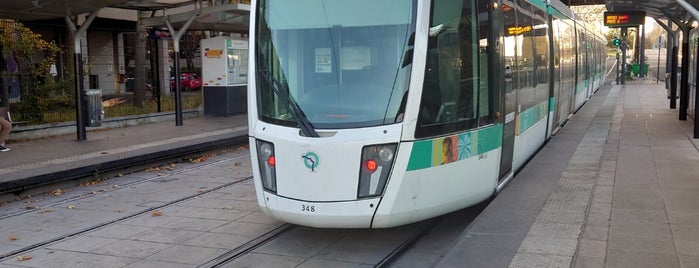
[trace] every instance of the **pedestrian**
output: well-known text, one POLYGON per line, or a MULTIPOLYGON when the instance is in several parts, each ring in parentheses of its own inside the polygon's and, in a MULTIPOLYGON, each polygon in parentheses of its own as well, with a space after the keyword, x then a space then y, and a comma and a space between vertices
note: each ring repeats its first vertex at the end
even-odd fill
POLYGON ((11 130, 12 126, 11 122, 10 124, 9 109, 6 107, 0 107, 0 152, 6 152, 11 150, 5 146, 5 140, 8 136, 11 130))

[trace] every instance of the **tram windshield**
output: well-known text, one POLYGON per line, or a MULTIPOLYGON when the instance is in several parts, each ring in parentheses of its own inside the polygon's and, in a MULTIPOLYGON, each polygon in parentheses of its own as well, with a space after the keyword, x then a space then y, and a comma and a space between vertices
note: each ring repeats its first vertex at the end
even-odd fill
POLYGON ((258 109, 260 120, 271 123, 292 126, 303 125, 303 121, 319 129, 355 128, 388 124, 402 121, 402 113, 412 65, 412 48, 414 40, 416 0, 366 0, 344 1, 309 0, 299 1, 277 0, 261 0, 258 7, 255 45, 258 109))

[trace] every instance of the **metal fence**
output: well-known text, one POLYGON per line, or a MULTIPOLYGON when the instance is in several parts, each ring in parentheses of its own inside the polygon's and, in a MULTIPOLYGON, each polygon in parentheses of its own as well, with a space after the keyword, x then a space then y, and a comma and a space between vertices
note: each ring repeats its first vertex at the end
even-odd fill
MULTIPOLYGON (((27 50, 28 42, 27 37, 31 31, 20 23, 12 20, 0 20, 0 106, 9 107, 13 121, 18 121, 25 125, 66 122, 75 121, 75 86, 72 68, 68 66, 67 51, 58 49, 58 45, 45 41, 38 35, 33 35, 45 46, 53 45, 52 49, 39 49, 27 50), (49 55, 52 51, 57 54, 49 55)), ((159 98, 151 91, 147 91, 148 99, 141 105, 134 105, 133 92, 127 92, 102 96, 102 103, 107 117, 135 115, 159 112, 175 111, 174 96, 163 95, 159 98)), ((185 92, 183 99, 183 105, 184 109, 197 108, 202 104, 201 91, 185 92)), ((168 81, 164 81, 164 87, 169 88, 168 81)))

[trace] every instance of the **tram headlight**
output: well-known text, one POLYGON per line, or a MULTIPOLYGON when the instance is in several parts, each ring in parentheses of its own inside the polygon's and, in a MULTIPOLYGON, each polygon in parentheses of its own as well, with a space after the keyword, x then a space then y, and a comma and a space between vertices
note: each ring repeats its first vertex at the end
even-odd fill
POLYGON ((277 188, 276 181, 276 174, 274 150, 274 144, 264 141, 257 139, 257 152, 258 164, 260 172, 260 175, 263 186, 264 189, 276 193, 277 188))
POLYGON ((382 195, 389 175, 392 167, 395 154, 397 148, 397 144, 383 144, 379 145, 375 145, 365 146, 362 150, 362 154, 357 197, 362 198, 377 196, 382 195))

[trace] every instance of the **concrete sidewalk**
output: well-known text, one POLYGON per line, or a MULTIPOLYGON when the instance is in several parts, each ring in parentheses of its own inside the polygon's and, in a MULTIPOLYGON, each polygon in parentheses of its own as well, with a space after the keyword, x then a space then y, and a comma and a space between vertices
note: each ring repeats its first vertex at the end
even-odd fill
POLYGON ((699 141, 692 138, 693 120, 678 121, 678 110, 670 110, 663 86, 643 79, 635 79, 626 85, 606 86, 599 90, 563 130, 547 144, 488 206, 435 265, 441 267, 684 267, 699 267, 699 141))
POLYGON ((227 117, 197 117, 184 120, 183 126, 176 126, 174 121, 145 124, 141 125, 88 132, 86 141, 78 141, 75 134, 7 144, 11 151, 0 153, 0 193, 22 190, 24 188, 96 173, 126 165, 167 157, 171 155, 208 149, 229 145, 237 141, 247 141, 247 114, 227 117))

